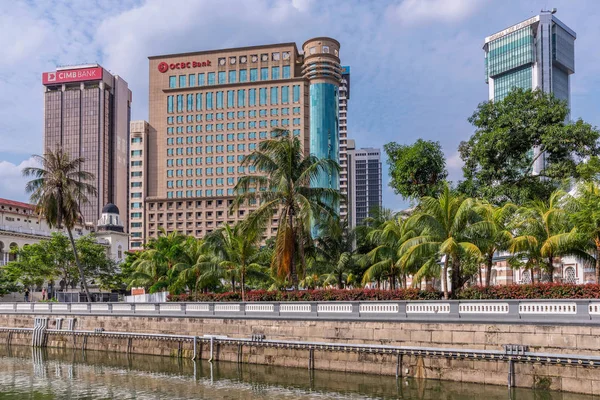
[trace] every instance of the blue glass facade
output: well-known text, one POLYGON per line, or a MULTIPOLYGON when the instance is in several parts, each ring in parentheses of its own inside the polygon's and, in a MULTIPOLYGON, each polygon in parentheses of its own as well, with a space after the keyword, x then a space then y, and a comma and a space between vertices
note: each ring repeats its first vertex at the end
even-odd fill
MULTIPOLYGON (((339 162, 339 133, 338 118, 339 114, 338 105, 338 86, 330 83, 316 83, 310 85, 309 91, 310 101, 310 153, 319 158, 328 158, 339 162)), ((339 189, 339 179, 338 174, 331 175, 323 174, 313 183, 315 187, 323 187, 339 189)))

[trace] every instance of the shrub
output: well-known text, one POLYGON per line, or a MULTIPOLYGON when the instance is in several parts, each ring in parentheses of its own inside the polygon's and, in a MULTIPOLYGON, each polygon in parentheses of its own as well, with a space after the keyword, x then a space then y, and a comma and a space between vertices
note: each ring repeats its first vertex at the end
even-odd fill
MULTIPOLYGON (((351 289, 347 290, 329 289, 293 291, 273 291, 259 290, 246 292, 246 302, 257 302, 330 301, 365 301, 438 300, 442 298, 442 292, 410 288, 408 289, 389 290, 369 289, 351 289)), ((515 299, 600 299, 600 285, 594 284, 581 285, 550 283, 542 283, 538 284, 482 287, 476 286, 467 288, 458 293, 456 298, 462 300, 473 300, 498 299, 502 300, 515 299)), ((168 296, 168 301, 233 302, 241 302, 241 292, 227 292, 225 293, 203 293, 195 296, 185 294, 168 296)))

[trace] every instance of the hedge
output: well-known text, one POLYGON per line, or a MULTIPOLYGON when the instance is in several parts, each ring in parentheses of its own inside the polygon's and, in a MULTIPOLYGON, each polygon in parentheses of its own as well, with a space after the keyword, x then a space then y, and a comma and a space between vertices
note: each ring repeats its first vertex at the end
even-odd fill
MULTIPOLYGON (((424 291, 417 289, 412 288, 396 290, 360 289, 341 290, 335 289, 292 291, 268 291, 262 290, 250 291, 246 293, 246 301, 251 302, 269 301, 274 302, 299 301, 357 301, 380 300, 384 301, 399 300, 438 300, 443 298, 443 293, 431 290, 424 291)), ((482 287, 478 286, 465 288, 455 298, 463 300, 496 299, 577 299, 600 298, 600 285, 594 284, 580 285, 548 283, 541 284, 498 286, 482 287)), ((233 302, 238 302, 242 301, 240 292, 228 292, 224 293, 204 293, 194 296, 185 294, 168 296, 168 301, 233 302)))

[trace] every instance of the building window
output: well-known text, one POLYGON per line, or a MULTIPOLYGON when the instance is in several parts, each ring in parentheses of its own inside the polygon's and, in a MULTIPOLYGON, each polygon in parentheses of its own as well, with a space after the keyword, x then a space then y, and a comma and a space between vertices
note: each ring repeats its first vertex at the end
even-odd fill
POLYGON ((181 88, 185 88, 187 86, 186 83, 186 75, 180 75, 179 78, 179 87, 181 88))
POLYGON ((238 107, 245 107, 245 90, 238 90, 237 95, 238 93, 238 107))
POLYGON ((192 87, 196 86, 196 75, 194 74, 190 74, 189 77, 189 86, 192 87))
POLYGON ((291 78, 290 77, 290 66, 288 65, 282 67, 282 78, 285 79, 291 78))
POLYGON ((186 110, 187 112, 191 112, 194 111, 193 106, 193 98, 194 98, 193 94, 188 94, 187 97, 187 105, 186 110))
POLYGON ((272 67, 271 74, 271 79, 275 80, 276 79, 280 79, 280 76, 279 71, 280 73, 279 67, 272 67))
POLYGON ((134 157, 138 156, 142 156, 142 150, 132 150, 131 152, 131 156, 134 157))
POLYGON ((251 107, 256 106, 256 89, 249 89, 248 92, 248 98, 249 106, 251 107))
POLYGON ((266 105, 267 103, 267 88, 260 88, 259 91, 259 97, 260 97, 259 101, 259 105, 266 105))
POLYGON ((198 76, 198 86, 204 86, 205 84, 205 74, 203 73, 199 73, 198 76))
POLYGON ((278 88, 276 87, 271 87, 270 100, 270 104, 273 105, 277 105, 278 103, 278 88))
POLYGON ((298 103, 300 99, 300 85, 293 85, 293 101, 294 103, 298 103))
POLYGON ((244 69, 239 71, 239 82, 242 83, 247 82, 248 77, 247 76, 247 70, 244 69))
POLYGON ((234 106, 234 95, 235 91, 233 90, 228 90, 227 93, 227 108, 233 108, 234 106))
POLYGON ((223 98, 224 92, 222 91, 217 91, 216 94, 216 108, 218 109, 222 109, 223 107, 223 98))
POLYGON ((281 89, 281 100, 282 104, 288 104, 289 102, 289 86, 283 86, 281 89))
POLYGON ((214 85, 215 83, 215 73, 213 72, 209 72, 207 75, 208 86, 209 85, 214 85))
MULTIPOLYGON (((196 111, 201 111, 202 109, 202 95, 201 93, 197 93, 196 96, 196 111)), ((198 114, 196 117, 197 122, 201 121, 202 120, 201 115, 202 114, 198 114)))
POLYGON ((226 82, 226 72, 224 71, 219 71, 218 74, 218 84, 225 84, 226 82))
POLYGON ((267 67, 263 67, 262 69, 261 67, 261 81, 269 80, 268 79, 269 71, 267 67))
POLYGON ((183 95, 177 95, 177 112, 183 112, 183 95))
POLYGON ((142 138, 140 137, 135 137, 137 138, 132 138, 131 141, 132 144, 138 143, 142 143, 142 138))
POLYGON ((176 88, 177 86, 177 77, 175 76, 170 76, 169 79, 169 88, 176 88))
POLYGON ((170 95, 172 96, 167 96, 167 112, 169 113, 173 113, 174 111, 174 96, 170 95))
POLYGON ((230 71, 229 72, 229 83, 236 83, 237 70, 232 70, 230 71))

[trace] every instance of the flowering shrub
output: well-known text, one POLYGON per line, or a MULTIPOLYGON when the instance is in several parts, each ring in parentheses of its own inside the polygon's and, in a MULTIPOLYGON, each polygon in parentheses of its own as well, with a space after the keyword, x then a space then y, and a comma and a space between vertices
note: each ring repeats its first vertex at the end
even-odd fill
MULTIPOLYGON (((334 289, 314 290, 292 291, 269 291, 261 290, 251 291, 246 293, 246 301, 250 302, 265 301, 285 302, 286 301, 354 301, 377 300, 415 300, 440 299, 441 293, 434 291, 425 291, 410 288, 412 289, 402 289, 391 291, 387 290, 367 289, 358 289, 344 290, 334 289)), ((193 298, 194 301, 198 301, 237 302, 241 301, 241 293, 237 292, 227 292, 225 293, 203 293, 193 297, 185 295, 172 295, 168 296, 169 301, 189 301, 193 298)))
MULTIPOLYGON (((397 290, 359 289, 343 290, 335 289, 288 291, 268 291, 262 290, 250 291, 246 293, 246 301, 251 302, 270 301, 275 302, 298 301, 357 301, 380 300, 386 301, 401 300, 438 300, 442 298, 442 293, 430 290, 425 291, 411 288, 397 290)), ((481 287, 477 286, 467 288, 458 293, 456 298, 462 300, 495 299, 577 299, 600 298, 600 285, 594 284, 582 285, 547 283, 539 284, 481 287)), ((195 296, 186 294, 178 295, 169 295, 167 300, 178 302, 190 301, 211 302, 241 302, 241 292, 227 292, 225 293, 202 293, 195 296)))
POLYGON ((467 288, 460 292, 457 297, 459 299, 557 299, 577 299, 600 298, 600 285, 596 284, 577 285, 571 284, 545 283, 538 284, 499 286, 481 287, 480 286, 467 288))

